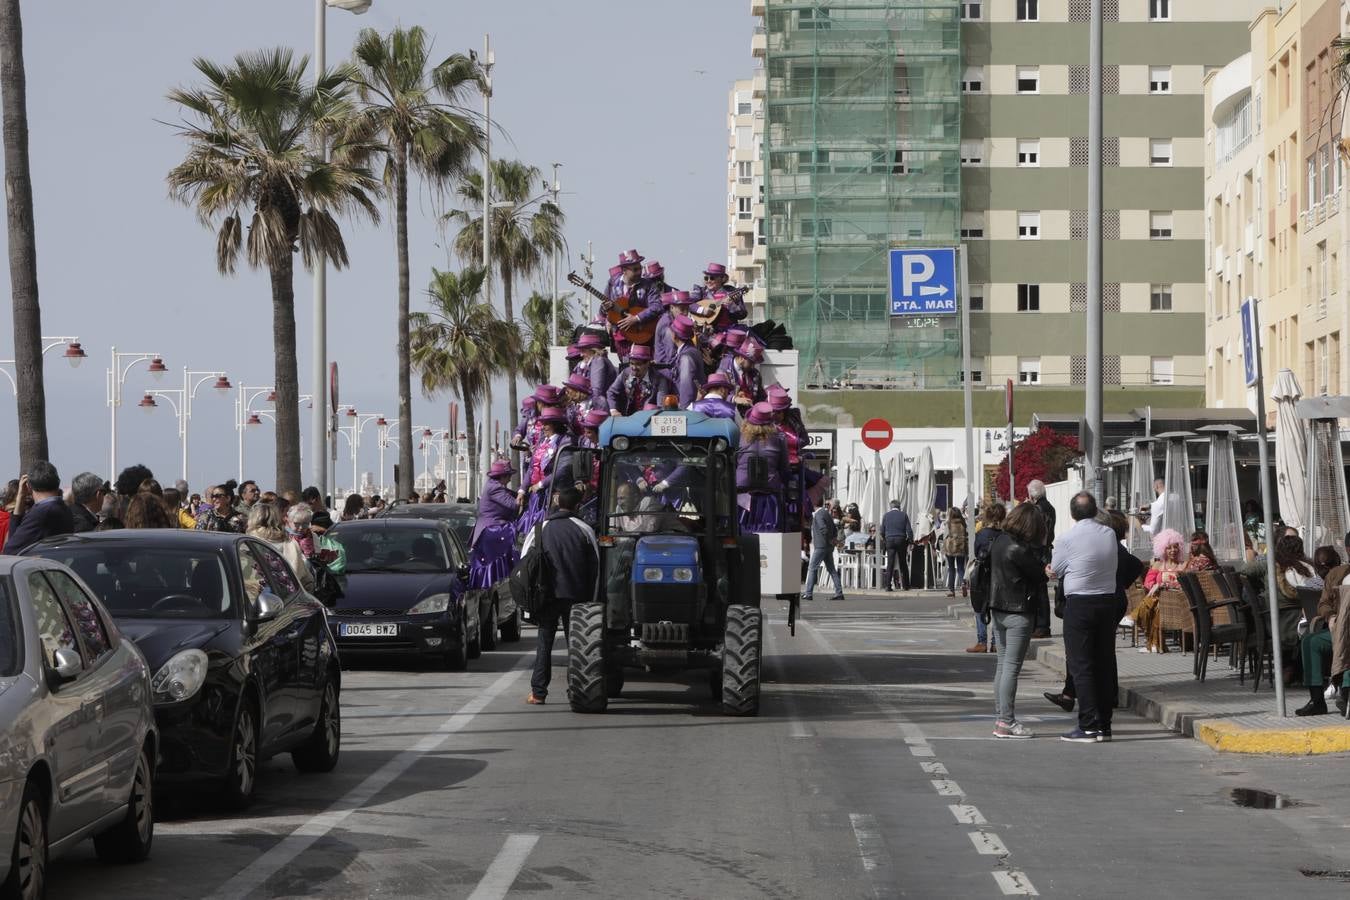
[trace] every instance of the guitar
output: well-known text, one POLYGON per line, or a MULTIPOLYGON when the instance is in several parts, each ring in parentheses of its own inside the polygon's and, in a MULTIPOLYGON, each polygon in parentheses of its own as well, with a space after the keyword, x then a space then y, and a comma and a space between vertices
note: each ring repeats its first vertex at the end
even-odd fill
POLYGON ((696 324, 702 327, 707 327, 713 325, 725 306, 742 297, 749 291, 750 287, 741 287, 725 291, 723 296, 711 299, 706 298, 691 306, 689 314, 696 324))
POLYGON ((619 322, 629 315, 637 315, 644 310, 635 297, 625 295, 611 300, 602 292, 573 272, 567 275, 568 282, 586 291, 600 301, 600 308, 610 325, 629 342, 636 344, 649 344, 654 340, 657 322, 641 322, 627 331, 619 331, 618 326, 619 322))

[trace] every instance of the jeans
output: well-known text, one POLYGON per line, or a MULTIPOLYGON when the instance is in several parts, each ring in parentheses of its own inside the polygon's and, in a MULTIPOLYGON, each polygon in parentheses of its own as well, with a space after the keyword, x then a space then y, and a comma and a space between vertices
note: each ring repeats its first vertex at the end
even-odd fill
POLYGON ((1034 617, 1027 613, 1007 612, 995 609, 991 611, 992 623, 997 640, 997 662, 994 686, 997 721, 1011 723, 1015 721, 1014 708, 1018 679, 1029 644, 1034 617))
POLYGON ((531 679, 531 691, 538 699, 544 699, 547 695, 551 677, 552 662, 551 658, 556 634, 561 617, 569 614, 570 610, 566 607, 555 607, 538 612, 533 616, 537 630, 536 654, 531 679))
POLYGON ((1079 703, 1079 727, 1084 730, 1109 731, 1118 690, 1115 638, 1117 626, 1124 613, 1124 602, 1119 595, 1069 595, 1066 599, 1063 634, 1068 668, 1079 703))
POLYGON ((980 615, 976 614, 977 643, 986 644, 988 637, 988 628, 980 615))
POLYGON ((808 564, 808 578, 802 593, 803 598, 812 598, 820 566, 823 562, 828 574, 832 577, 836 596, 841 596, 843 592, 840 576, 834 561, 832 548, 813 548, 808 564))
POLYGON ((947 555, 947 585, 948 591, 954 593, 964 580, 964 573, 966 565, 966 559, 964 555, 957 556, 947 555))
POLYGON ((883 576, 883 588, 888 590, 892 588, 898 583, 902 590, 907 590, 909 586, 909 553, 910 541, 905 539, 887 539, 885 543, 886 556, 885 569, 883 576))

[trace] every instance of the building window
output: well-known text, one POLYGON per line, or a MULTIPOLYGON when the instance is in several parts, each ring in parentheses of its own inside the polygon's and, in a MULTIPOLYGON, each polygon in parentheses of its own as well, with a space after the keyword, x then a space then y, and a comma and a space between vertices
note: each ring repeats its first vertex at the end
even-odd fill
POLYGON ((1039 284, 1024 284, 1017 284, 1017 312, 1024 312, 1040 311, 1039 284))
POLYGON ((1017 140, 1017 167, 1039 167, 1039 140, 1017 140))
POLYGON ((962 20, 977 21, 982 18, 982 0, 963 0, 960 4, 961 16, 962 20))
POLYGON ((1149 19, 1152 21, 1166 21, 1170 20, 1170 6, 1171 0, 1149 0, 1149 19))
POLYGON ((752 104, 749 102, 737 102, 737 110, 736 114, 739 116, 750 115, 752 112, 752 104))
POLYGON ((1173 212, 1156 212, 1150 212, 1149 237, 1153 240, 1170 240, 1173 236, 1173 212))
POLYGON ((1024 212, 1018 211, 1017 216, 1017 234, 1019 240, 1040 240, 1040 211, 1024 212))
POLYGON ((1154 94, 1171 94, 1172 71, 1170 66, 1150 66, 1149 71, 1149 93, 1154 94))
POLYGON ((1016 17, 1018 21, 1038 21, 1038 0, 1016 0, 1016 17))
POLYGON ((1020 384, 1029 385, 1039 384, 1041 379, 1041 358, 1018 358, 1018 380, 1020 384))
POLYGON ((739 184, 747 185, 751 184, 753 175, 753 161, 737 161, 737 179, 739 184))
POLYGON ((803 238, 828 238, 832 236, 832 220, 828 219, 815 219, 805 218, 801 220, 801 233, 803 238))
POLYGON ((740 220, 750 220, 752 217, 752 198, 745 197, 737 198, 737 218, 740 220))
POLYGON ((1152 284, 1150 288, 1150 311, 1169 311, 1173 310, 1172 297, 1172 284, 1152 284))
POLYGON ((984 70, 982 66, 972 66, 966 68, 964 73, 961 87, 963 93, 967 93, 978 94, 983 92, 984 70))
MULTIPOLYGON (((984 380, 983 370, 979 369, 971 369, 972 379, 972 384, 982 384, 984 380)), ((959 382, 964 385, 965 373, 961 372, 959 375, 959 382)))
POLYGON ((962 141, 960 147, 961 166, 974 167, 983 166, 984 162, 983 154, 984 146, 983 141, 962 141))
POLYGON ((1153 385, 1169 385, 1174 384, 1174 359, 1170 357, 1150 357, 1150 380, 1153 385))
POLYGON ((976 285, 971 287, 971 291, 968 304, 970 312, 981 311, 985 310, 984 285, 976 285))
POLYGON ((1171 166, 1173 162, 1173 154, 1172 141, 1168 139, 1151 139, 1149 143, 1150 157, 1150 166, 1171 166))
POLYGON ((977 240, 985 237, 983 212, 963 212, 961 218, 960 237, 965 240, 977 240))
POLYGON ((829 8, 803 8, 799 13, 799 28, 805 30, 825 30, 831 27, 829 8))
POLYGON ((1017 66, 1016 71, 1016 92, 1022 94, 1035 94, 1039 92, 1039 66, 1017 66))

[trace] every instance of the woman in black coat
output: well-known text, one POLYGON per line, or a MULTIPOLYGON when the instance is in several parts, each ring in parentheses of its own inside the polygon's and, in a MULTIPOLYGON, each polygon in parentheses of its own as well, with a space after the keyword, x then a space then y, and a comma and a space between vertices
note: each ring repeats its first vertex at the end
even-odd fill
POLYGON ((996 707, 995 737, 1007 739, 1034 737, 1033 733, 1015 719, 1014 704, 1018 679, 1033 631, 1038 599, 1045 594, 1047 579, 1043 560, 1046 526, 1044 517, 1034 505, 1026 502, 1013 509, 1004 522, 1002 533, 995 537, 989 550, 990 595, 987 609, 994 629, 998 656, 994 687, 996 707))

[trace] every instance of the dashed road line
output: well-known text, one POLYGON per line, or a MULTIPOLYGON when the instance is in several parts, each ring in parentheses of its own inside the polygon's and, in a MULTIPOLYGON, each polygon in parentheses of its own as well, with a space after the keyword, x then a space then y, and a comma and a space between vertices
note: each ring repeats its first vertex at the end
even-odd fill
POLYGON ((967 833, 977 853, 984 855, 1008 856, 1009 852, 1003 842, 996 834, 985 831, 978 831, 967 833))
POLYGON ((539 840, 539 834, 510 834, 507 838, 502 848, 492 862, 468 900, 502 900, 510 890, 530 853, 539 840))
POLYGON ((1038 896, 1039 894, 1025 874, 1019 871, 1013 870, 1011 871, 996 871, 992 873, 993 877, 1004 895, 1038 896))
POLYGON ((869 814, 852 813, 849 817, 864 869, 870 873, 877 868, 879 859, 883 852, 883 845, 875 818, 869 814))
POLYGON ((975 806, 962 804, 958 805, 949 805, 949 809, 954 816, 958 824, 971 825, 983 825, 987 824, 985 817, 975 806))

